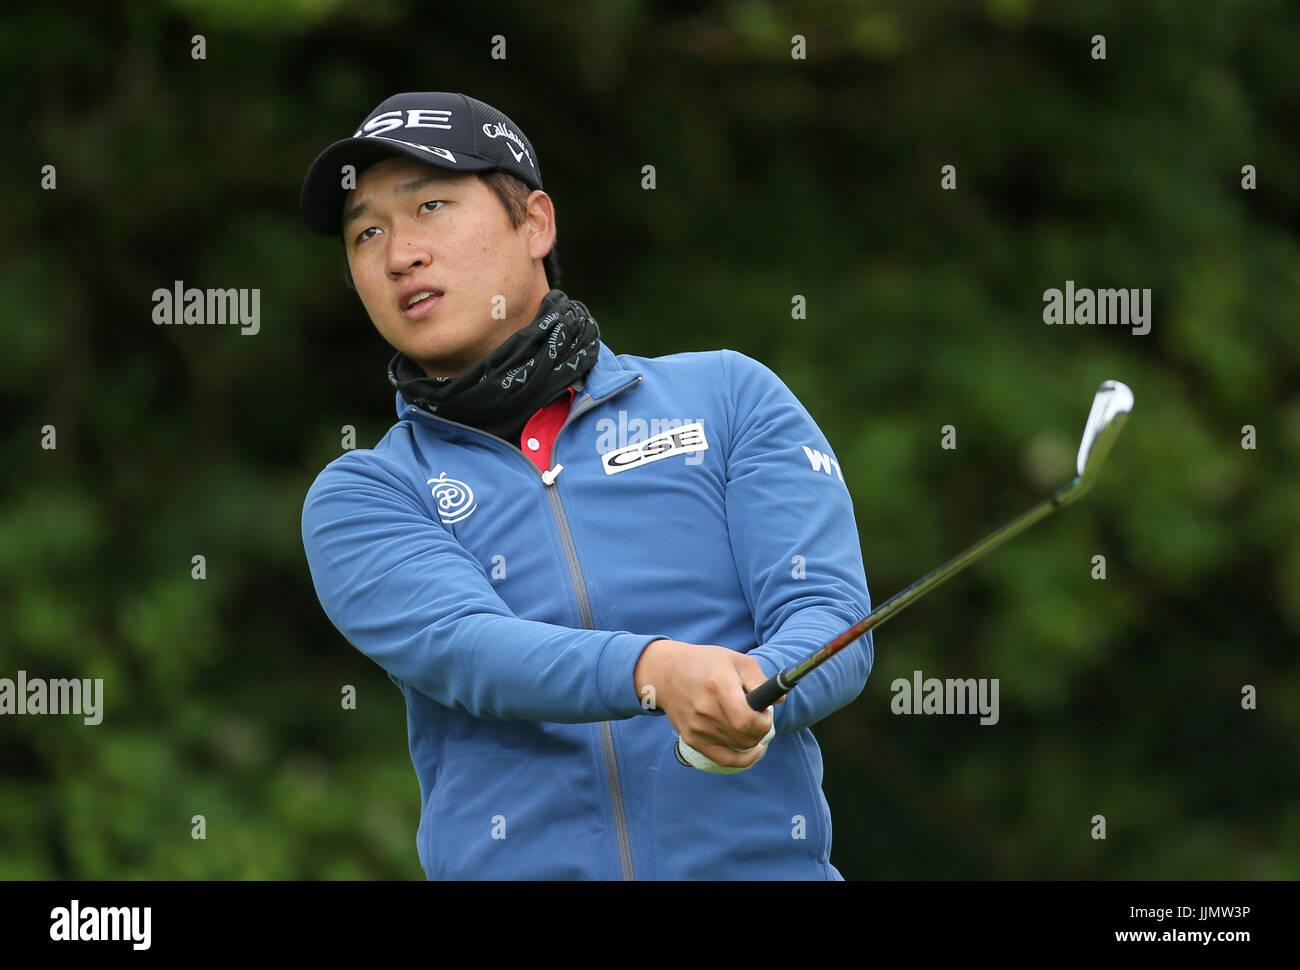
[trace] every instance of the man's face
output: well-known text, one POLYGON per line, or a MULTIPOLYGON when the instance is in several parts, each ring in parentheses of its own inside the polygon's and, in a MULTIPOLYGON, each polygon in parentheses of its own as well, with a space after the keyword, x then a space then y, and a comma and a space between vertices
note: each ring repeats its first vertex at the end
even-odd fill
POLYGON ((475 175, 441 170, 404 157, 393 157, 368 167, 345 197, 342 234, 356 290, 375 327, 390 344, 421 366, 430 377, 458 376, 484 358, 512 334, 532 321, 548 288, 540 260, 549 252, 556 232, 550 198, 538 190, 529 195, 528 218, 514 229, 498 196, 475 175), (435 295, 409 307, 410 296, 430 290, 435 295))

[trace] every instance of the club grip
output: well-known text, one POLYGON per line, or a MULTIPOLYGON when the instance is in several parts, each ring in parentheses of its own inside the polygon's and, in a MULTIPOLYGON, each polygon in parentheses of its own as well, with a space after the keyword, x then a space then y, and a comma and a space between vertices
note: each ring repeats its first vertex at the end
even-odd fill
POLYGON ((788 692, 780 683, 778 674, 762 684, 746 695, 746 699, 751 709, 760 712, 765 710, 774 704, 788 692))

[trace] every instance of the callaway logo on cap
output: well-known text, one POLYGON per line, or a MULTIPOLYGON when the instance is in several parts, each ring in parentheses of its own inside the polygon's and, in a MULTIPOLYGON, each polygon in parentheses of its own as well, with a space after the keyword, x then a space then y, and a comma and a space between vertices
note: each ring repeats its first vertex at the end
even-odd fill
POLYGON ((344 166, 353 165, 358 176, 368 165, 398 154, 447 170, 474 172, 498 169, 518 177, 532 189, 542 189, 539 164, 530 142, 510 119, 491 106, 463 94, 442 92, 401 93, 387 99, 370 112, 352 136, 330 145, 313 162, 304 181, 301 197, 301 211, 310 228, 324 235, 340 235, 342 203, 347 190, 343 188, 344 166))

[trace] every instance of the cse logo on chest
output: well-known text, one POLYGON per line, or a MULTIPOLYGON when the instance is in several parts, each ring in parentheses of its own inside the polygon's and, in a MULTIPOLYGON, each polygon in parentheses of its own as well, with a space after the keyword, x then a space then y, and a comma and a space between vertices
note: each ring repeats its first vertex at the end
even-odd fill
POLYGON ((601 456, 602 465, 606 476, 648 464, 677 454, 707 450, 709 446, 701 422, 695 422, 651 436, 643 441, 610 451, 601 456))

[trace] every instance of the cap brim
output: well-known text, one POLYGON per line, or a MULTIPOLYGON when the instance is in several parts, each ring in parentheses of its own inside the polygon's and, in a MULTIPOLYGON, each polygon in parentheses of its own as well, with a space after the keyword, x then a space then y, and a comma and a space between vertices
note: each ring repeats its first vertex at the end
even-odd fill
POLYGON ((300 199, 300 208, 304 219, 312 230, 323 235, 336 236, 341 234, 342 206, 347 190, 342 187, 343 165, 353 165, 358 176, 367 167, 386 157, 405 156, 435 167, 458 172, 477 172, 497 168, 497 162, 461 151, 450 152, 455 162, 433 149, 415 143, 377 136, 346 138, 327 147, 313 162, 304 181, 300 199))

